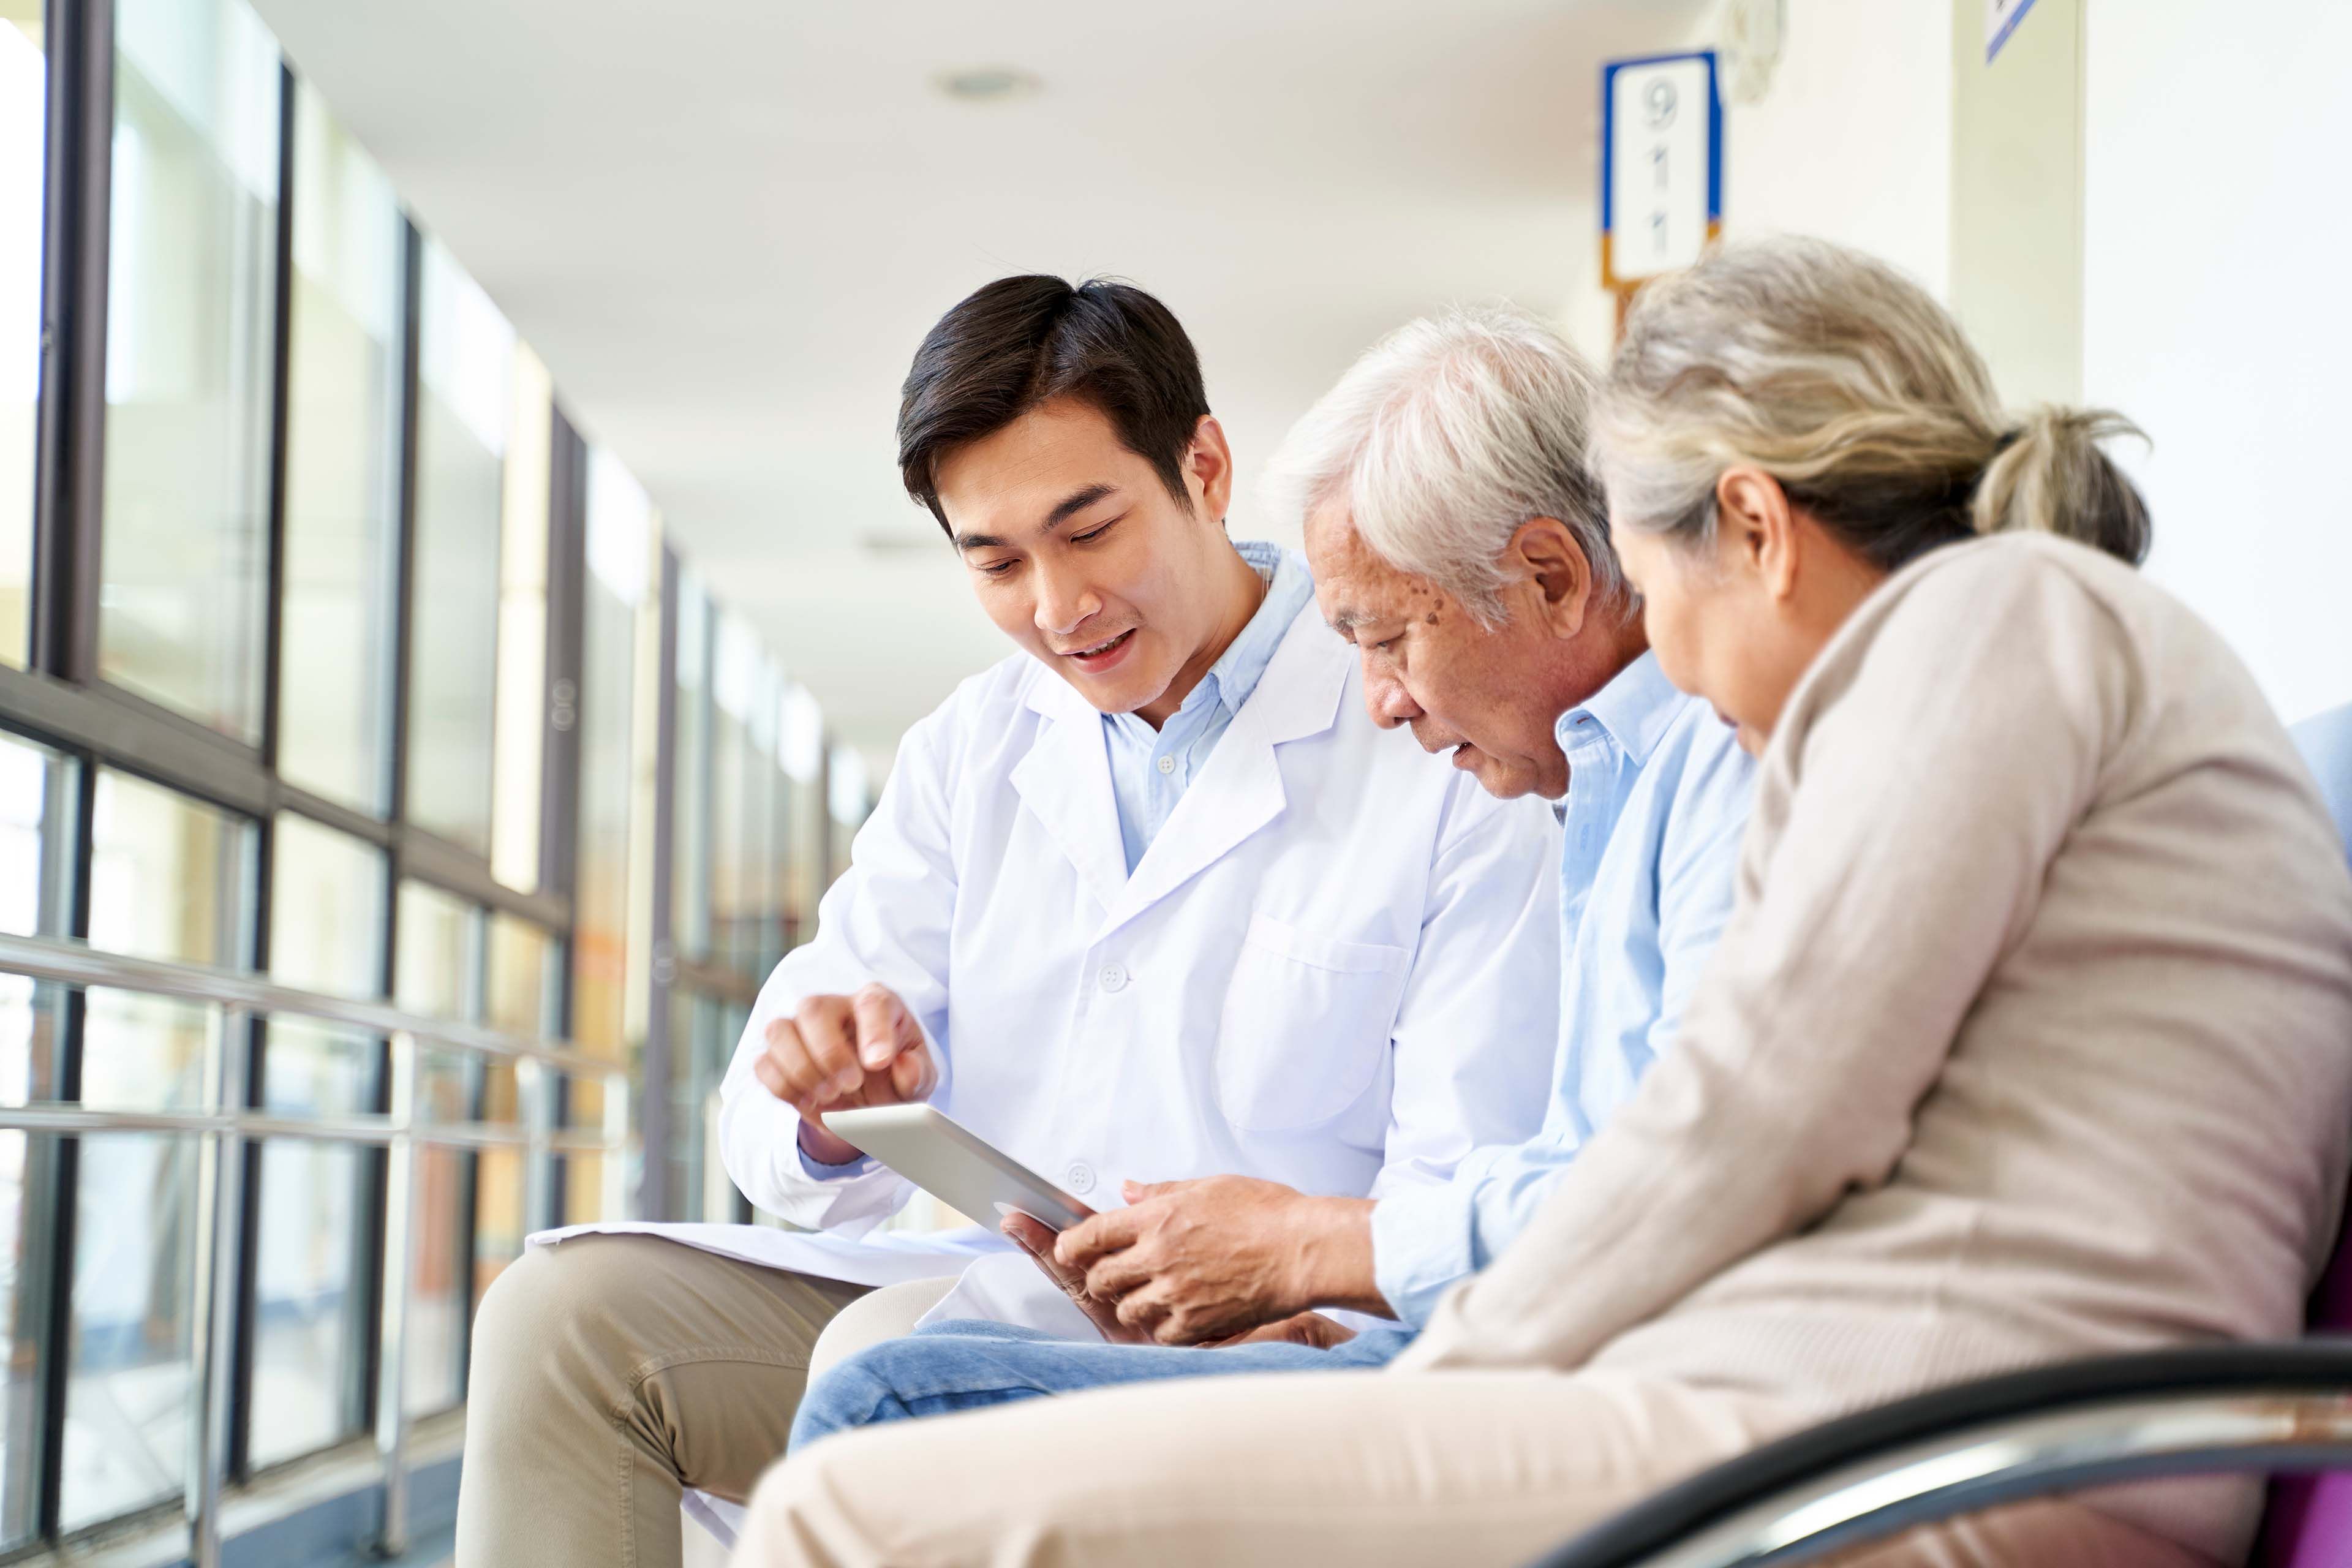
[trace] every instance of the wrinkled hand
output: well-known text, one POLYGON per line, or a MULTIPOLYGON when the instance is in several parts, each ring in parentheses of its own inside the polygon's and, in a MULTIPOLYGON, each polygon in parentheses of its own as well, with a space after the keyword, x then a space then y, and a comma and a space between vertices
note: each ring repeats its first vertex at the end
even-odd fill
POLYGON ((886 987, 874 983, 850 996, 815 995, 804 998, 792 1016, 771 1020, 764 1032, 765 1049, 753 1064, 753 1074, 768 1091, 793 1106, 801 1118, 800 1144, 814 1160, 836 1165, 856 1159, 859 1150, 824 1129, 818 1116, 826 1110, 923 1100, 935 1089, 939 1076, 919 1025, 902 1000, 886 987))
POLYGON ((1318 1305, 1315 1272, 1332 1203, 1271 1182, 1227 1175, 1152 1184, 1125 1184, 1129 1207, 1102 1214, 1063 1233, 1054 1250, 1063 1268, 1083 1271, 1086 1293, 1097 1300, 1115 1301, 1117 1321, 1162 1344, 1191 1344, 1226 1340, 1318 1305))
POLYGON ((1116 1302, 1094 1295, 1087 1289, 1085 1271, 1063 1264, 1055 1257, 1055 1232, 1028 1215, 1014 1212, 1004 1215, 999 1230, 1031 1257, 1042 1271, 1076 1304, 1110 1343, 1148 1343, 1149 1336, 1120 1322, 1116 1302))
POLYGON ((1222 1345, 1276 1342, 1296 1343, 1327 1350, 1354 1338, 1356 1331, 1318 1312, 1306 1312, 1271 1322, 1218 1343, 1222 1345))

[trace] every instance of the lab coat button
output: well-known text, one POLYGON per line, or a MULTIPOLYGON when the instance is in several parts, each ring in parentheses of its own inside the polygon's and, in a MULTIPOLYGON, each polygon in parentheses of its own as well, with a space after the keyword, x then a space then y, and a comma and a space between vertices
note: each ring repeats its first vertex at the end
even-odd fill
POLYGON ((1066 1173, 1066 1184, 1074 1194, 1083 1194, 1090 1191, 1095 1184, 1095 1173, 1086 1163, 1072 1163, 1066 1173))
POLYGON ((1098 978, 1101 988, 1106 992, 1114 993, 1124 989, 1130 976, 1122 965, 1115 963, 1105 965, 1100 971, 1098 978))

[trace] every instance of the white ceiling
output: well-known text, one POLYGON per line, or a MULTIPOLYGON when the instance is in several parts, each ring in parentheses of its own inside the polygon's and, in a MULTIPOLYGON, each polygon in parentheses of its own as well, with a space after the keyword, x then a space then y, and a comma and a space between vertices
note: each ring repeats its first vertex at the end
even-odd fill
POLYGON ((1010 270, 1119 274, 1160 293, 1191 328, 1247 482, 1288 423, 1382 330, 1446 300, 1500 296, 1558 313, 1593 270, 1594 101, 1601 59, 1685 37, 1705 0, 257 0, 291 58, 549 363, 569 412, 646 483, 685 554, 819 697, 836 732, 884 764, 902 729, 1002 650, 932 523, 898 488, 892 429, 900 377, 921 332, 963 293, 1010 270), (1035 75, 1042 90, 1010 102, 958 102, 932 85, 942 71, 1003 64, 1035 75))

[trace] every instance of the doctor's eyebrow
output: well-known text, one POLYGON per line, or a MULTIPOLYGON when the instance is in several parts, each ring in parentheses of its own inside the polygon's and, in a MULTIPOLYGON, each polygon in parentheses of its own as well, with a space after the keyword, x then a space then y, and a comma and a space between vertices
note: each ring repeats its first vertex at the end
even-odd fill
MULTIPOLYGON (((1049 533, 1074 516, 1099 501, 1118 493, 1118 486, 1109 482, 1098 482, 1080 488, 1067 495, 1048 512, 1043 523, 1043 531, 1049 533)), ((954 548, 960 552, 981 549, 1007 547, 1007 541, 998 536, 974 533, 964 533, 954 536, 954 548)))
POLYGON ((1117 491, 1117 486, 1108 482, 1099 482, 1081 488, 1066 496, 1048 512, 1044 524, 1045 529, 1050 531, 1077 513, 1117 491))

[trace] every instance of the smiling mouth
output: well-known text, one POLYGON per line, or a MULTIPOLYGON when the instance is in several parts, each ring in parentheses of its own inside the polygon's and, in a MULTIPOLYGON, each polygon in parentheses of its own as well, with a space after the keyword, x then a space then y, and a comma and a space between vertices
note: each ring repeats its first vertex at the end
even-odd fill
POLYGON ((1070 651, 1062 656, 1085 664, 1102 662, 1122 649, 1134 634, 1135 628, 1131 627, 1110 638, 1093 646, 1070 651))

